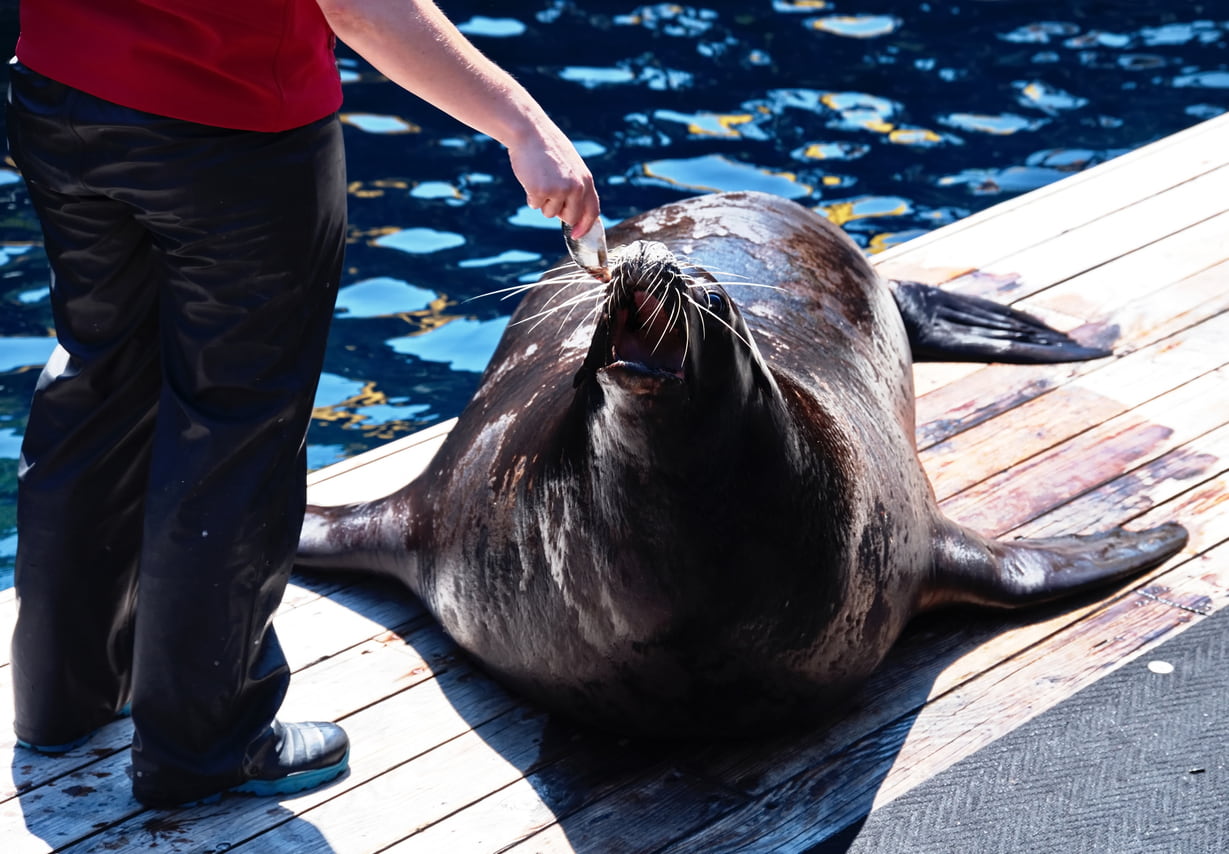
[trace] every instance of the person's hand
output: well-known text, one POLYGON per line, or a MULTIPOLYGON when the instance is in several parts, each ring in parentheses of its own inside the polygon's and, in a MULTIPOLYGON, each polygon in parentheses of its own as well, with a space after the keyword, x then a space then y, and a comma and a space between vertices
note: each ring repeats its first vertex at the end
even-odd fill
POLYGON ((558 128, 552 125, 544 134, 509 148, 509 156, 514 174, 525 190, 527 203, 532 208, 540 210, 545 217, 557 217, 572 226, 572 234, 578 238, 588 231, 599 216, 600 204, 591 173, 571 143, 558 128))

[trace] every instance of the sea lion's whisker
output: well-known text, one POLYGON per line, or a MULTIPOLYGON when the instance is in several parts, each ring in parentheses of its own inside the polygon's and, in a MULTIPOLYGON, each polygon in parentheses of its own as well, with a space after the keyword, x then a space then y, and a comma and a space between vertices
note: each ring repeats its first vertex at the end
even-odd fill
POLYGON ((592 276, 569 260, 569 261, 548 269, 540 275, 547 276, 553 273, 566 270, 568 276, 576 276, 580 278, 592 278, 592 276))
MULTIPOLYGON (((660 296, 654 293, 651 287, 647 292, 656 299, 657 303, 647 320, 650 325, 656 321, 665 307, 669 295, 667 290, 663 289, 664 292, 660 296)), ((672 316, 667 323, 672 326, 675 318, 672 316)))
POLYGON ((565 285, 575 285, 583 282, 591 277, 583 271, 577 270, 572 272, 565 276, 548 279, 544 278, 551 273, 565 268, 557 267, 542 274, 543 278, 531 283, 526 283, 486 292, 467 298, 462 302, 468 302, 499 295, 502 301, 518 295, 562 281, 565 285))
MULTIPOLYGON (((513 325, 519 325, 536 320, 540 321, 554 314, 587 301, 600 297, 600 292, 605 291, 605 285, 600 285, 575 295, 560 303, 549 306, 543 310, 527 317, 517 320, 513 325)), ((595 300, 600 304, 602 299, 595 300)), ((557 296, 559 292, 551 297, 557 296)), ((532 328, 537 329, 536 325, 532 328)))
MULTIPOLYGON (((553 307, 530 317, 517 321, 517 325, 533 320, 537 320, 529 330, 531 333, 535 330, 550 317, 568 308, 569 315, 573 306, 583 300, 572 300, 570 301, 553 307)), ((562 328, 562 322, 559 327, 562 328)), ((564 322, 568 319, 565 317, 564 322)))
POLYGON ((589 289, 588 291, 573 298, 558 307, 560 309, 567 305, 567 312, 565 317, 558 328, 561 334, 564 326, 570 319, 577 306, 581 305, 585 300, 590 300, 594 302, 594 307, 590 309, 590 313, 599 310, 604 301, 599 292, 605 291, 606 285, 601 285, 589 289))
POLYGON ((511 287, 499 289, 482 293, 465 299, 463 302, 469 302, 502 294, 501 299, 507 299, 518 294, 527 292, 542 286, 542 282, 538 281, 530 284, 523 284, 511 287))
POLYGON ((655 273, 653 278, 643 290, 651 296, 657 299, 657 292, 661 283, 661 276, 662 272, 659 268, 655 273))
MULTIPOLYGON (((707 331, 706 328, 704 313, 700 312, 699 317, 701 329, 701 340, 705 340, 707 331)), ((701 307, 698 301, 694 297, 689 290, 685 292, 685 294, 687 300, 698 309, 701 307)))
POLYGON ((715 270, 692 264, 681 264, 680 269, 697 271, 703 273, 715 284, 719 286, 757 287, 781 291, 785 290, 782 286, 749 281, 747 276, 731 271, 715 270), (722 277, 731 277, 738 281, 728 281, 722 277))
POLYGON ((778 291, 785 291, 786 289, 780 286, 762 283, 748 282, 727 282, 718 280, 714 283, 722 287, 737 287, 760 288, 778 291))
MULTIPOLYGON (((681 300, 674 300, 670 310, 670 314, 665 324, 663 324, 662 330, 658 340, 652 349, 652 353, 656 353, 658 349, 662 344, 666 336, 674 327, 677 322, 679 309, 681 305, 681 300)), ((662 299, 658 304, 657 308, 653 314, 653 319, 657 318, 663 309, 666 300, 662 299)))
POLYGON ((690 346, 690 337, 691 333, 690 326, 690 317, 684 306, 682 299, 680 299, 677 304, 678 309, 682 316, 683 326, 683 336, 684 344, 682 358, 682 365, 685 367, 690 346))
MULTIPOLYGON (((578 332, 587 324, 591 322, 596 322, 603 309, 607 306, 607 300, 599 300, 594 302, 591 308, 578 320, 576 328, 578 332)), ((562 324, 559 332, 562 334, 562 324)))
POLYGON ((605 306, 605 301, 597 301, 587 313, 578 322, 578 328, 584 325, 592 320, 596 321, 605 306))
POLYGON ((687 296, 700 312, 702 317, 705 313, 711 316, 730 331, 733 335, 750 349, 752 346, 749 340, 741 334, 728 322, 705 305, 700 304, 689 292, 687 296))
POLYGON ((566 282, 546 299, 544 311, 556 311, 570 304, 577 299, 583 299, 592 289, 586 291, 571 297, 567 300, 557 305, 552 305, 555 299, 566 290, 575 285, 575 282, 566 282))
POLYGON ((747 278, 741 274, 736 273, 732 271, 722 271, 696 264, 683 262, 678 265, 680 270, 693 274, 697 273, 702 275, 703 278, 710 279, 714 279, 718 276, 731 276, 739 278, 747 278))

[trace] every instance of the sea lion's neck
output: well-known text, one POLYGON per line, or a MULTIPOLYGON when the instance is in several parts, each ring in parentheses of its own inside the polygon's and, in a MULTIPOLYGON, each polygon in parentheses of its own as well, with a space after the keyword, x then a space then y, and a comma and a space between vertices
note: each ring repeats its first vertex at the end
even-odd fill
POLYGON ((786 404, 771 377, 766 381, 732 382, 723 388, 698 389, 680 384, 650 392, 629 390, 605 383, 593 388, 584 409, 583 452, 595 469, 649 481, 670 478, 691 482, 713 479, 715 469, 738 470, 738 460, 763 453, 766 442, 781 452, 797 444, 789 440, 793 427, 786 404))

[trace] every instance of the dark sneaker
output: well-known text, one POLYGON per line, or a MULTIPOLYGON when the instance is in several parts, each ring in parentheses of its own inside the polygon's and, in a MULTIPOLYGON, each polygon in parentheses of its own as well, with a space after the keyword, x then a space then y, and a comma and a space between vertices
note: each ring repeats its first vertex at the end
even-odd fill
POLYGON ((145 791, 139 780, 134 780, 133 795, 145 806, 163 808, 190 806, 217 802, 225 793, 261 796, 294 794, 319 786, 340 776, 348 768, 349 740, 341 726, 327 722, 274 723, 253 754, 245 760, 240 783, 204 796, 177 796, 160 786, 154 791, 145 791))
POLYGON ((284 724, 274 721, 273 728, 275 737, 269 750, 251 762, 247 770, 249 780, 227 790, 236 793, 263 796, 301 792, 332 780, 344 772, 348 766, 349 740, 343 729, 334 723, 308 722, 284 724))
MULTIPOLYGON (((19 747, 46 755, 57 755, 66 753, 84 744, 102 727, 90 731, 79 737, 69 741, 57 744, 34 744, 18 737, 15 742, 19 747)), ((127 717, 131 716, 131 705, 127 703, 117 714, 117 718, 127 717)))

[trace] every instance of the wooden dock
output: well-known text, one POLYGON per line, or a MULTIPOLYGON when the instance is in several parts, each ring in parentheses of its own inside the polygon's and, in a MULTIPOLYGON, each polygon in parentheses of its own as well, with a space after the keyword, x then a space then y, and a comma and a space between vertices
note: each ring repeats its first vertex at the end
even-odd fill
MULTIPOLYGON (((847 716, 814 731, 733 744, 641 744, 594 735, 548 718, 478 673, 407 594, 383 583, 296 576, 276 621, 296 675, 283 717, 343 721, 354 742, 349 775, 321 790, 280 801, 231 797, 216 805, 169 812, 143 810, 131 797, 127 772, 131 722, 118 720, 79 750, 55 759, 16 750, 7 725, 1 733, 0 838, 4 854, 50 851, 427 852, 802 852, 818 845, 1060 702, 1229 605, 1229 114, 890 250, 875 259, 885 276, 925 281, 1015 304, 1088 342, 1114 346, 1114 358, 1055 366, 925 365, 917 368, 918 446, 946 513, 986 532, 1007 537, 1181 521, 1192 534, 1186 550, 1150 575, 1075 603, 1018 614, 953 611, 928 617, 914 625, 847 716)), ((448 428, 442 425, 314 474, 315 500, 344 501, 372 475, 396 487, 429 458, 448 428)), ((10 669, 7 642, 0 653, 0 719, 11 720, 10 669)), ((15 597, 0 593, 0 638, 11 634, 15 597)))

